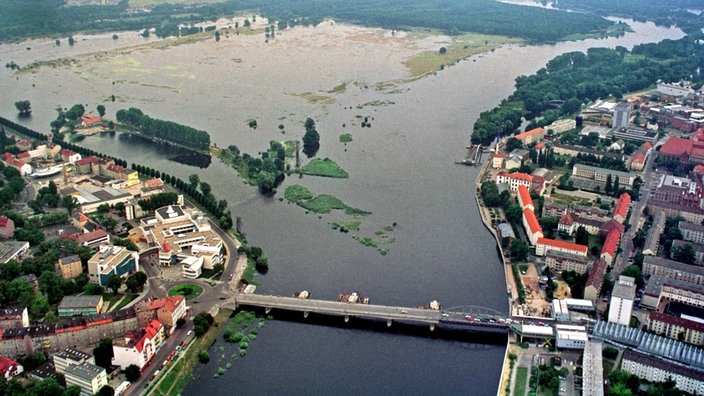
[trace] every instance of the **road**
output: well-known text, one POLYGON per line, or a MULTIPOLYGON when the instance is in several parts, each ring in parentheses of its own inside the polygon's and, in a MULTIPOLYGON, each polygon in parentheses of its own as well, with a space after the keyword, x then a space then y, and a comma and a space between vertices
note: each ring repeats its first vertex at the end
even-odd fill
POLYGON ((164 272, 157 266, 156 254, 146 255, 140 258, 140 268, 148 275, 149 283, 149 290, 143 297, 152 296, 159 298, 166 297, 169 289, 178 284, 187 283, 193 283, 203 287, 203 293, 196 298, 186 302, 189 309, 186 317, 187 321, 183 328, 176 330, 165 342, 143 371, 142 376, 129 387, 124 395, 137 395, 143 392, 151 381, 150 378, 157 369, 161 369, 168 356, 178 345, 194 336, 187 334, 193 330, 192 318, 199 312, 209 312, 214 316, 217 311, 236 291, 236 286, 241 278, 246 266, 247 260, 246 256, 237 254, 238 242, 212 222, 210 222, 213 229, 223 241, 227 249, 224 272, 219 281, 208 281, 200 279, 170 279, 164 276, 164 272), (231 274, 233 280, 229 280, 231 274))
POLYGON ((621 247, 622 253, 616 261, 612 273, 612 280, 617 279, 618 275, 629 265, 628 260, 634 249, 633 240, 638 229, 638 223, 643 216, 643 211, 646 205, 650 195, 651 189, 655 187, 660 177, 659 173, 653 171, 653 166, 654 160, 657 155, 655 151, 656 147, 660 146, 666 142, 667 138, 657 143, 647 160, 644 169, 642 178, 643 184, 641 187, 641 194, 640 199, 632 203, 631 213, 629 222, 630 226, 628 231, 623 234, 621 240, 621 247))

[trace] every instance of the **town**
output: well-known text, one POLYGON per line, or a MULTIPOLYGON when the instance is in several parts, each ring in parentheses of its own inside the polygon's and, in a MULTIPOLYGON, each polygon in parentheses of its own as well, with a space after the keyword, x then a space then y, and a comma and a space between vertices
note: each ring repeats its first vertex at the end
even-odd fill
MULTIPOLYGON (((0 327, 0 371, 6 381, 21 374, 24 383, 53 379, 80 394, 92 395, 110 389, 115 395, 142 391, 189 346, 192 340, 207 331, 224 300, 242 279, 246 258, 238 255, 239 242, 208 219, 204 212, 187 202, 183 195, 161 179, 116 164, 114 159, 92 155, 86 157, 58 144, 12 135, 2 126, 4 194, 11 206, 0 219, 1 292, 0 327)), ((84 114, 77 129, 86 131, 104 124, 99 116, 84 114)), ((206 183, 192 179, 192 187, 209 194, 206 183)))
POLYGON ((656 89, 618 101, 599 101, 586 106, 575 119, 565 119, 497 141, 484 165, 476 186, 482 218, 496 237, 505 267, 511 314, 513 331, 502 386, 517 395, 532 391, 565 394, 604 395, 606 389, 638 383, 660 395, 668 389, 693 394, 704 394, 704 354, 701 348, 704 339, 704 110, 701 106, 702 93, 685 83, 659 83, 656 89))

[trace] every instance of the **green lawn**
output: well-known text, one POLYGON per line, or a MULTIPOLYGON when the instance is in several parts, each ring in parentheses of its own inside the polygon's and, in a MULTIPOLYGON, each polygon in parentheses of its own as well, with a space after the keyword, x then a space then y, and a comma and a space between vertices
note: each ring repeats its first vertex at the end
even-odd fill
POLYGON ((202 287, 194 284, 185 283, 175 286, 169 290, 168 295, 171 296, 181 295, 185 297, 187 301, 188 300, 199 296, 203 291, 202 287))
POLYGON ((515 382, 514 387, 513 396, 525 396, 526 392, 526 388, 528 376, 528 368, 520 366, 516 368, 516 384, 515 382))
POLYGON ((348 173, 341 168, 338 164, 328 158, 321 159, 319 158, 315 158, 307 164, 301 167, 298 171, 299 173, 309 175, 336 178, 347 178, 349 177, 348 173))

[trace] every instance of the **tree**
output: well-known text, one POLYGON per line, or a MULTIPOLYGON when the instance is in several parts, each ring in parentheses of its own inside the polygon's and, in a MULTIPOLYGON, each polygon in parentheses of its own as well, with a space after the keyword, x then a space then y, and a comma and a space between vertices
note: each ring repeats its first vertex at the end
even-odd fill
POLYGON ((199 185, 200 181, 199 176, 196 174, 191 174, 189 177, 189 181, 192 187, 195 188, 199 185))
POLYGON ((21 100, 15 102, 15 106, 19 112, 20 116, 29 116, 31 113, 31 105, 29 100, 21 100))
POLYGON ((117 293, 122 284, 122 278, 116 274, 114 274, 108 279, 107 286, 108 288, 112 289, 114 294, 118 294, 117 293))
POLYGON ((621 275, 625 276, 632 277, 635 279, 636 284, 638 288, 642 287, 645 283, 642 275, 641 270, 637 265, 629 265, 622 271, 621 275))
POLYGON ((93 354, 95 358, 96 365, 107 368, 111 365, 114 355, 113 350, 113 343, 111 338, 103 338, 97 347, 93 349, 93 354))
POLYGON ((612 181, 612 177, 610 173, 606 175, 607 176, 605 188, 604 190, 606 194, 610 195, 613 190, 612 181))
POLYGON ((101 396, 114 396, 114 390, 111 386, 107 385, 105 385, 99 390, 98 395, 101 396))
POLYGON ((203 195, 207 197, 211 192, 212 190, 210 185, 206 182, 200 182, 200 188, 203 195))
POLYGON ((73 210, 79 206, 79 202, 78 201, 74 196, 69 195, 62 197, 62 205, 68 212, 69 216, 70 216, 73 210))
POLYGON ((125 368, 125 375, 127 380, 131 382, 135 382, 137 380, 141 377, 141 370, 138 365, 133 364, 131 364, 125 368))
POLYGON ((505 149, 508 153, 514 150, 519 149, 523 147, 523 143, 518 139, 512 137, 507 140, 505 149))
POLYGON ((98 113, 101 118, 105 115, 106 111, 105 106, 101 104, 100 104, 96 106, 96 109, 98 113))
POLYGON ((71 47, 72 46, 75 44, 75 39, 71 36, 69 36, 68 39, 68 43, 71 47))
POLYGON ((672 259, 683 263, 690 264, 694 264, 696 259, 696 254, 691 244, 687 243, 682 247, 678 246, 672 247, 670 251, 672 259))
POLYGON ((311 118, 307 118, 305 123, 305 127, 306 131, 303 137, 303 151, 309 158, 315 156, 320 146, 319 141, 320 137, 315 127, 315 122, 311 118))
POLYGON ((511 243, 510 250, 512 261, 525 261, 530 251, 529 246, 524 242, 519 239, 513 239, 515 240, 511 243))
POLYGON ((199 352, 198 357, 199 361, 204 364, 208 363, 210 358, 209 357, 207 350, 203 350, 199 352))
POLYGON ((134 274, 128 277, 125 284, 129 291, 136 293, 143 291, 143 286, 147 280, 147 276, 143 271, 139 271, 134 274))
POLYGON ((589 238, 589 234, 584 226, 579 226, 576 231, 575 242, 576 243, 578 244, 587 246, 588 244, 589 238))
POLYGON ((443 46, 444 47, 440 47, 439 52, 440 55, 443 55, 447 53, 447 48, 443 46))

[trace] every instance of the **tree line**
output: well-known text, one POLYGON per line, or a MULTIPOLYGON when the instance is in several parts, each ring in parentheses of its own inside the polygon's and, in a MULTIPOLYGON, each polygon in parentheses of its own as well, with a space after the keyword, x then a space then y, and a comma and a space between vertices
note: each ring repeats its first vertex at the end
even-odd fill
POLYGON ((546 66, 531 76, 520 76, 516 78, 516 90, 498 106, 490 111, 483 112, 475 123, 471 142, 489 144, 495 137, 514 133, 520 125, 521 116, 531 121, 525 130, 549 124, 560 116, 570 116, 580 109, 573 104, 587 103, 597 99, 610 97, 621 98, 623 94, 651 87, 659 80, 676 82, 685 79, 692 81, 699 87, 704 80, 704 76, 695 71, 704 61, 704 47, 695 43, 698 37, 687 36, 679 40, 665 40, 659 43, 639 45, 629 52, 625 47, 607 48, 589 48, 586 53, 574 52, 562 54, 549 61, 546 66), (564 101, 563 105, 555 109, 552 101, 564 101))
POLYGON ((210 146, 210 137, 207 132, 173 122, 152 118, 144 114, 140 109, 134 108, 116 111, 116 120, 136 129, 146 136, 152 137, 170 142, 199 150, 207 150, 210 146))

